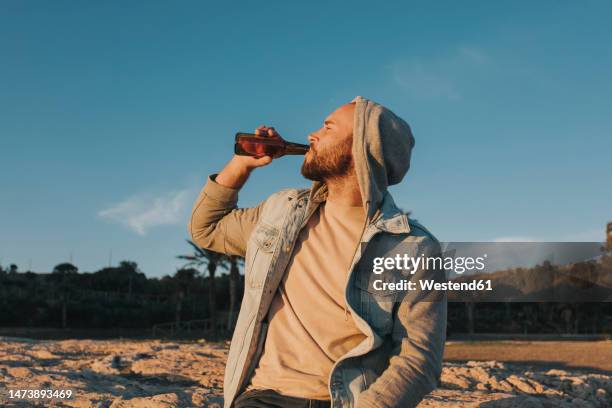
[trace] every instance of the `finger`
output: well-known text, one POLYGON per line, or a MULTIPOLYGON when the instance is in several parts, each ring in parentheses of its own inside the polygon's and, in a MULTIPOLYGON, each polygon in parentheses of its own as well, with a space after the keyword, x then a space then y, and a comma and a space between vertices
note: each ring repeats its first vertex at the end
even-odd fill
POLYGON ((272 161, 272 157, 267 155, 257 159, 257 165, 258 165, 262 166, 268 164, 272 161))
POLYGON ((271 136, 277 136, 278 134, 275 129, 274 127, 269 127, 268 130, 268 135, 271 136))
POLYGON ((268 128, 266 125, 262 125, 258 127, 256 131, 256 134, 263 136, 268 136, 269 134, 268 128))

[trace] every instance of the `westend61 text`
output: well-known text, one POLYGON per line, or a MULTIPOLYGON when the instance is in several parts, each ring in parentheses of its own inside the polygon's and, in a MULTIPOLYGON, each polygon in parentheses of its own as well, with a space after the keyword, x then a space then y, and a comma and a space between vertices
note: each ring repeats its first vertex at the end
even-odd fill
POLYGON ((420 279, 418 287, 416 282, 405 280, 401 280, 398 282, 384 282, 381 280, 375 280, 373 283, 373 289, 380 291, 409 291, 420 290, 453 291, 489 291, 493 290, 492 287, 491 280, 474 280, 466 282, 439 282, 432 280, 420 279))

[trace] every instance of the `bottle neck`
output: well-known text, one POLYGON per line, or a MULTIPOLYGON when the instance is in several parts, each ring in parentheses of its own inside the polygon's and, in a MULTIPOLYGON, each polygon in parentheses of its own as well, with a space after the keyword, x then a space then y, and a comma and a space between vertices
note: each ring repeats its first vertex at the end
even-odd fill
POLYGON ((303 155, 307 153, 310 147, 309 145, 302 144, 290 142, 286 142, 285 153, 287 155, 303 155))

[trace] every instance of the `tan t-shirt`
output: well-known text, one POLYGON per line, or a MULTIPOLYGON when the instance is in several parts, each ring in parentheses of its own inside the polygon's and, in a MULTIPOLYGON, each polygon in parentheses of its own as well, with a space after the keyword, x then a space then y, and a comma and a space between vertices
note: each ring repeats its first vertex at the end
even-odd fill
POLYGON ((324 201, 302 230, 295 245, 293 255, 273 300, 268 315, 269 327, 262 356, 247 389, 271 389, 284 395, 313 399, 329 400, 328 378, 334 362, 366 337, 356 326, 346 307, 344 293, 348 271, 362 231, 365 215, 363 207, 352 207, 324 201))

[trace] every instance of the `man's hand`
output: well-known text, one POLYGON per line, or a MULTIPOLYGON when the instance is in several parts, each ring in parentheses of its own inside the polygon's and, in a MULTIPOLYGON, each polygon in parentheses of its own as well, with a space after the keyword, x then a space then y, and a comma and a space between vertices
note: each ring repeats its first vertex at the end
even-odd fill
MULTIPOLYGON (((215 180, 217 183, 228 187, 238 189, 242 187, 248 178, 252 170, 256 168, 265 166, 271 163, 273 159, 271 156, 265 156, 258 158, 248 156, 234 155, 232 158, 224 168, 217 176, 215 180)), ((255 134, 272 138, 281 138, 274 128, 262 125, 255 130, 255 134)))

